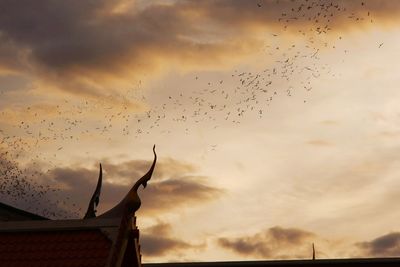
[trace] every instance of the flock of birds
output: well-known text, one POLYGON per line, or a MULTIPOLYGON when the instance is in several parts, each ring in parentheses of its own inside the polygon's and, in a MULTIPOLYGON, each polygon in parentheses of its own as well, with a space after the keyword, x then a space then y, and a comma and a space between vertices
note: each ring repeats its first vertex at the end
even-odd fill
POLYGON ((37 177, 43 177, 43 173, 33 167, 29 167, 21 168, 17 161, 9 158, 7 151, 0 153, 0 177, 1 181, 0 186, 0 195, 3 202, 11 203, 18 207, 24 207, 24 209, 33 213, 49 218, 67 218, 72 216, 76 217, 80 215, 81 209, 68 209, 71 205, 75 208, 76 204, 67 197, 62 198, 60 193, 61 189, 38 181, 37 177))
MULTIPOLYGON (((109 139, 120 135, 137 138, 151 134, 176 134, 172 129, 180 129, 189 135, 195 125, 217 128, 226 123, 238 125, 249 117, 262 118, 271 102, 278 97, 284 96, 291 97, 301 90, 306 93, 313 90, 314 82, 324 75, 335 75, 327 64, 320 62, 321 49, 336 49, 336 44, 331 42, 332 38, 326 38, 332 33, 336 36, 339 31, 335 31, 336 17, 346 18, 348 23, 373 22, 371 13, 363 1, 357 3, 363 8, 357 13, 347 10, 342 1, 310 0, 301 0, 281 1, 277 0, 275 5, 282 5, 283 12, 277 17, 277 24, 280 28, 274 28, 274 32, 267 33, 267 41, 261 52, 267 57, 274 60, 273 66, 255 71, 236 70, 228 77, 211 81, 198 76, 193 77, 193 86, 200 89, 172 92, 163 99, 162 103, 153 103, 141 89, 141 82, 135 87, 125 91, 125 95, 117 96, 128 104, 110 106, 100 101, 91 100, 65 101, 54 107, 52 116, 42 118, 36 107, 31 106, 21 111, 27 118, 7 130, 0 128, 0 200, 12 204, 23 207, 27 210, 48 217, 57 218, 70 216, 71 212, 67 211, 70 200, 47 201, 47 206, 43 206, 47 199, 55 199, 59 189, 45 184, 37 178, 46 174, 46 170, 40 169, 40 161, 50 165, 57 160, 57 155, 63 152, 65 145, 77 143, 82 136, 100 135, 109 139), (131 112, 129 106, 131 102, 150 102, 149 108, 140 114, 131 112), (285 31, 296 32, 302 42, 286 43, 283 38, 285 31), (87 113, 100 113, 104 114, 103 119, 87 122, 87 113), (56 149, 50 154, 39 151, 50 143, 56 149), (32 163, 31 168, 22 168, 20 162, 29 158, 32 163)), ((268 8, 265 2, 256 2, 256 9, 268 8)), ((10 111, 2 110, 0 114, 0 120, 4 120, 10 111)), ((343 38, 339 35, 335 40, 339 43, 343 38)), ((216 145, 211 145, 212 150, 216 150, 216 145)), ((302 102, 306 103, 307 99, 303 97, 302 102)), ((344 55, 350 51, 344 50, 344 55)))

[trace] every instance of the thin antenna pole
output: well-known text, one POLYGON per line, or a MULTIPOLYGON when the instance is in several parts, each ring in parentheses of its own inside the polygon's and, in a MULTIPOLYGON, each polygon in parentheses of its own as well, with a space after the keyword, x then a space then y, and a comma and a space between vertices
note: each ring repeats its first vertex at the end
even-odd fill
POLYGON ((315 260, 315 247, 313 242, 312 245, 312 260, 315 260))

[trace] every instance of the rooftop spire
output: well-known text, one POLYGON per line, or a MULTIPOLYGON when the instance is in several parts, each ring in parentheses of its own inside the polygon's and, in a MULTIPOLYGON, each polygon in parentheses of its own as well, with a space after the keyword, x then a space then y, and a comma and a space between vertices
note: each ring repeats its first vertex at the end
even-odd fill
POLYGON ((96 207, 97 207, 99 203, 99 199, 101 191, 102 179, 102 166, 100 163, 100 169, 99 176, 96 188, 90 201, 89 204, 87 211, 84 217, 84 219, 92 218, 96 217, 96 207))
POLYGON ((312 245, 312 260, 315 260, 315 247, 313 242, 312 245))
POLYGON ((135 183, 125 197, 113 208, 98 217, 106 218, 112 218, 124 216, 131 216, 141 207, 141 202, 137 191, 142 184, 145 189, 147 183, 151 178, 156 164, 157 156, 155 150, 155 144, 153 147, 154 160, 148 172, 135 183))

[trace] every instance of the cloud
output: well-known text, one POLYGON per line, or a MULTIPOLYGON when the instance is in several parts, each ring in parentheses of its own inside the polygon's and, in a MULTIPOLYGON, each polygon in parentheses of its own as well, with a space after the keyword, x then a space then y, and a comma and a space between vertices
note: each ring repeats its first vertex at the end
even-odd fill
POLYGON ((240 254, 249 256, 250 255, 254 255, 262 257, 270 257, 271 253, 270 249, 262 243, 256 241, 250 242, 250 240, 242 239, 239 238, 234 240, 230 240, 226 238, 219 238, 218 243, 221 247, 232 250, 237 253, 240 254))
MULTIPOLYGON (((148 216, 177 209, 177 208, 194 205, 216 200, 224 194, 223 190, 212 186, 208 184, 209 177, 195 175, 197 168, 191 164, 170 158, 166 158, 158 162, 154 173, 148 187, 139 193, 142 200, 142 206, 138 213, 148 216)), ((105 177, 109 177, 110 181, 109 190, 113 196, 118 195, 122 197, 125 190, 129 187, 148 170, 151 162, 142 160, 137 160, 129 161, 117 164, 113 164, 106 160, 104 164, 105 177)), ((106 202, 113 201, 106 196, 106 202)))
POLYGON ((199 249, 204 247, 204 245, 194 245, 174 237, 171 225, 163 222, 159 222, 159 223, 151 227, 142 229, 140 239, 141 251, 146 258, 150 257, 161 256, 168 254, 174 253, 178 253, 184 250, 193 249, 199 249))
POLYGON ((203 66, 215 67, 223 66, 255 52, 264 44, 258 33, 268 30, 281 30, 286 18, 291 26, 307 29, 316 22, 307 19, 322 13, 332 13, 331 22, 340 30, 357 27, 353 20, 360 18, 357 22, 362 24, 367 21, 367 11, 378 17, 396 18, 400 9, 400 4, 392 1, 365 1, 365 6, 357 1, 334 1, 335 5, 323 9, 310 3, 311 9, 303 8, 304 17, 293 11, 301 4, 290 1, 263 1, 261 9, 257 6, 258 1, 176 1, 165 3, 157 1, 143 5, 139 2, 93 0, 69 2, 45 0, 35 1, 22 1, 0 0, 0 71, 34 75, 36 85, 41 88, 54 89, 62 89, 74 94, 97 97, 104 96, 117 86, 126 86, 132 79, 140 77, 145 73, 162 71, 173 67, 191 69, 203 66), (340 9, 328 12, 336 6, 340 9), (355 17, 349 20, 350 15, 355 17))
POLYGON ((0 34, 0 75, 4 75, 17 74, 23 71, 25 63, 24 52, 18 49, 15 45, 13 41, 6 37, 2 34, 0 34))
POLYGON ((164 237, 156 235, 142 234, 140 241, 143 255, 151 257, 154 256, 162 256, 173 251, 181 250, 191 248, 191 245, 181 240, 167 237, 164 237))
POLYGON ((182 176, 182 177, 154 183, 151 188, 149 187, 143 194, 143 204, 142 211, 147 214, 152 213, 156 214, 163 211, 174 210, 180 207, 185 206, 197 205, 203 203, 216 200, 223 194, 222 190, 206 184, 206 177, 190 176, 182 176))
MULTIPOLYGON (((13 163, 13 172, 6 173, 1 178, 8 182, 9 190, 13 191, 12 198, 19 196, 21 201, 25 199, 21 206, 26 207, 31 202, 30 198, 34 196, 38 202, 28 209, 40 212, 43 202, 53 203, 52 212, 64 216, 82 217, 86 211, 88 203, 96 185, 99 171, 97 166, 92 168, 77 166, 51 168, 47 171, 43 171, 43 166, 28 166, 24 168, 19 167, 16 162, 1 160, 0 169, 3 175, 5 169, 12 169, 9 165, 13 163), (16 181, 24 186, 23 188, 11 183, 16 181), (57 189, 56 194, 49 189, 57 189), (10 179, 17 174, 17 179, 10 179)), ((223 191, 208 184, 206 177, 201 177, 187 174, 196 169, 192 164, 168 158, 164 160, 159 160, 152 179, 144 191, 139 192, 142 202, 142 206, 140 210, 140 216, 149 216, 164 213, 182 207, 190 205, 200 205, 206 202, 215 200, 222 195, 223 191)), ((119 164, 113 164, 105 159, 102 192, 98 209, 100 214, 116 205, 124 196, 134 183, 147 172, 152 162, 141 160, 134 160, 123 162, 119 164)), ((53 214, 45 214, 52 217, 57 216, 53 214)), ((7 184, 3 182, 3 187, 7 184)))
POLYGON ((356 246, 360 249, 363 256, 374 257, 398 257, 400 254, 400 232, 393 232, 376 238, 371 241, 357 243, 356 246))
MULTIPOLYGON (((128 161, 116 164, 112 163, 108 159, 104 159, 102 164, 104 165, 105 173, 114 179, 129 179, 131 182, 133 177, 140 177, 147 172, 151 162, 144 160, 138 160, 128 161)), ((167 178, 179 176, 183 174, 193 173, 198 169, 194 166, 186 162, 180 161, 170 158, 164 158, 161 162, 157 163, 157 167, 155 172, 152 178, 152 181, 157 180, 161 180, 167 178)))
POLYGON ((246 257, 267 258, 306 258, 310 257, 310 246, 312 242, 318 238, 318 236, 311 232, 295 228, 284 228, 276 226, 250 236, 246 236, 231 238, 222 237, 217 240, 218 245, 223 248, 228 249, 236 253, 246 257))
MULTIPOLYGON (((176 65, 180 62, 187 62, 194 65, 213 63, 228 59, 224 54, 230 54, 234 51, 247 50, 246 46, 233 40, 229 42, 196 41, 190 37, 207 33, 202 29, 189 22, 191 14, 195 11, 193 6, 187 6, 183 4, 168 5, 158 4, 139 10, 135 7, 124 12, 114 12, 114 8, 123 1, 93 1, 67 2, 44 0, 33 2, 29 1, 15 2, 2 0, 0 4, 0 28, 2 39, 19 49, 13 58, 21 67, 17 71, 35 74, 39 86, 58 87, 75 94, 101 96, 106 88, 124 81, 126 76, 140 77, 143 73, 169 65, 176 65), (25 55, 22 59, 16 55, 23 51, 25 55)), ((1 59, 1 62, 11 62, 3 69, 17 69, 14 62, 1 59)), ((6 46, 0 54, 9 54, 6 46)))

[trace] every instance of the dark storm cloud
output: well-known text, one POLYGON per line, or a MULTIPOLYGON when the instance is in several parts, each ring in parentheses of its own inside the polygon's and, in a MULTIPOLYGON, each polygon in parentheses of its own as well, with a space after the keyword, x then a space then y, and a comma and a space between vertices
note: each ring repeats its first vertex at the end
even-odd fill
POLYGON ((261 258, 296 258, 309 256, 309 254, 302 256, 300 252, 304 246, 308 247, 314 238, 317 238, 316 235, 310 232, 294 228, 284 228, 276 226, 251 236, 246 236, 234 238, 228 238, 222 237, 217 240, 219 246, 244 256, 258 257, 261 258))
POLYGON ((194 245, 179 239, 173 236, 172 229, 171 225, 166 223, 161 222, 153 227, 143 229, 140 238, 141 250, 144 256, 150 257, 155 256, 162 256, 166 254, 189 249, 197 249, 203 246, 201 245, 194 245))
MULTIPOLYGON (((222 1, 178 1, 161 4, 157 2, 141 8, 139 4, 125 10, 116 11, 117 7, 126 1, 86 0, 82 1, 26 0, 15 1, 11 0, 0 0, 0 70, 17 71, 34 75, 40 80, 72 92, 99 95, 109 81, 121 80, 125 77, 139 74, 173 64, 184 65, 221 64, 231 58, 250 53, 260 44, 251 33, 261 29, 280 27, 278 18, 293 7, 294 1, 262 1, 262 6, 258 8, 259 1, 226 0, 222 1)), ((349 14, 366 13, 366 9, 379 17, 397 18, 400 5, 398 1, 370 1, 362 5, 360 1, 333 1, 348 12, 336 12, 332 18, 332 23, 340 24, 340 29, 352 28, 356 27, 354 23, 348 21, 349 14)), ((293 23, 307 26, 312 22, 299 16, 293 23)))
POLYGON ((355 245, 361 249, 363 256, 378 257, 396 257, 400 256, 400 232, 394 232, 378 237, 371 241, 358 243, 355 245))

